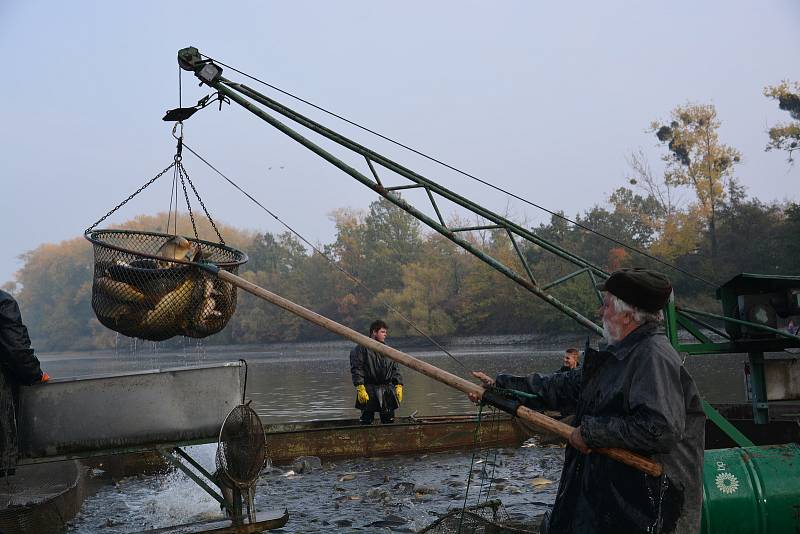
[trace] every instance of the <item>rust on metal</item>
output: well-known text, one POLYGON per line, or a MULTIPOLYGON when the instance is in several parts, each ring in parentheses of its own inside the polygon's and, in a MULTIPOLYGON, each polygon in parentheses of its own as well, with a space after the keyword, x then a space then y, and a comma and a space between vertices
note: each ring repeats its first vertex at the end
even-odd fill
MULTIPOLYGON (((268 454, 274 464, 286 464, 302 456, 316 456, 323 460, 328 460, 401 454, 422 454, 455 450, 469 450, 474 446, 477 417, 469 415, 422 417, 384 425, 360 425, 357 420, 339 420, 269 425, 265 427, 268 454)), ((477 447, 492 447, 518 446, 530 436, 510 417, 503 415, 482 417, 477 436, 477 447)))

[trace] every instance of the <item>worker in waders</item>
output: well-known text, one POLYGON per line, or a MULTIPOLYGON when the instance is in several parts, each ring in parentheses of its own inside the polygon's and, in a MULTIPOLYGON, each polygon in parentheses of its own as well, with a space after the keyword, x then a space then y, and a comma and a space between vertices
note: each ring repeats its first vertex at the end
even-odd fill
POLYGON ((49 376, 41 370, 40 363, 33 351, 26 326, 23 324, 19 307, 15 299, 7 292, 0 290, 0 476, 9 476, 14 474, 18 453, 17 430, 17 415, 16 410, 19 386, 26 386, 49 381, 49 376))
MULTIPOLYGON (((368 425, 373 423, 375 412, 380 414, 381 424, 392 423, 394 419, 394 412, 402 401, 403 395, 402 377, 395 362, 374 351, 358 344, 350 353, 350 364, 352 380, 357 392, 355 408, 362 410, 360 420, 361 424, 368 425)), ((370 325, 369 336, 380 343, 384 343, 388 332, 387 324, 381 320, 376 320, 370 325)))

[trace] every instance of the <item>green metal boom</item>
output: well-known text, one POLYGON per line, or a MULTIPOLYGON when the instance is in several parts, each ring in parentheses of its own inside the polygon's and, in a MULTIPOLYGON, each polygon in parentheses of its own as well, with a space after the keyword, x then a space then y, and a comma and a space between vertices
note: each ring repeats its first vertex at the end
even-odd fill
MULTIPOLYGON (((476 257, 596 334, 602 335, 602 328, 573 307, 552 295, 550 289, 579 276, 587 276, 599 300, 598 281, 610 276, 604 269, 494 212, 489 210, 388 158, 326 127, 246 85, 231 81, 221 75, 222 69, 210 59, 205 59, 195 47, 179 50, 178 59, 180 67, 194 73, 202 82, 243 107, 422 222, 476 257), (555 255, 573 265, 576 270, 552 282, 541 284, 537 281, 532 267, 520 248, 518 240, 527 242, 555 255), (514 267, 479 249, 463 237, 463 233, 476 230, 502 230, 508 236, 525 274, 520 274, 514 267), (265 107, 364 158, 372 176, 364 174, 268 113, 265 107), (445 199, 458 205, 491 224, 466 227, 451 227, 443 220, 437 198, 445 199), (423 189, 436 215, 435 220, 394 192, 409 189, 423 189), (382 182, 377 168, 386 169, 410 181, 408 185, 388 187, 382 182)), ((751 355, 751 364, 759 367, 764 352, 800 346, 799 337, 727 316, 677 308, 672 300, 665 309, 665 321, 668 338, 676 350, 689 354, 746 353, 751 355), (771 330, 780 336, 766 340, 735 340, 725 332, 703 321, 700 317, 708 317, 726 322, 740 322, 757 329, 771 330), (692 343, 682 342, 677 335, 680 327, 695 339, 692 343), (700 328, 711 331, 724 338, 723 342, 712 341, 700 328)), ((764 403, 763 384, 758 382, 754 387, 754 409, 764 403)))

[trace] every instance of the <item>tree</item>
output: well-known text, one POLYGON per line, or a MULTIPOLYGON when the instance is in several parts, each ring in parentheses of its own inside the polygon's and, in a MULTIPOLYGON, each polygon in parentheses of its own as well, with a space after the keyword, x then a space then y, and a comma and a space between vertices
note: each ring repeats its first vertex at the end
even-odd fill
POLYGON ((788 163, 793 163, 792 153, 800 147, 800 82, 791 83, 785 80, 775 86, 769 86, 764 89, 764 96, 778 101, 780 110, 788 111, 794 120, 790 122, 777 124, 768 130, 770 140, 765 149, 766 151, 775 150, 782 150, 788 152, 788 163))
POLYGON ((720 142, 718 132, 720 125, 714 105, 687 104, 676 108, 671 112, 670 123, 655 121, 651 123, 651 129, 661 144, 667 147, 667 153, 661 158, 666 162, 665 183, 674 186, 691 186, 698 201, 698 214, 705 223, 710 239, 712 271, 716 268, 716 259, 718 254, 717 233, 717 218, 720 205, 725 199, 728 181, 733 177, 734 165, 741 161, 741 154, 735 149, 720 142))

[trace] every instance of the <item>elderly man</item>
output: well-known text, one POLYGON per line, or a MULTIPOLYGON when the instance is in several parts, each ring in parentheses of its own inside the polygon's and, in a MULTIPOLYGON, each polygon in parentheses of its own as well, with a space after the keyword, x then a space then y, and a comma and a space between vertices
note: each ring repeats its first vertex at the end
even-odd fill
POLYGON ((498 375, 495 382, 481 372, 472 373, 486 384, 540 394, 545 408, 559 409, 565 406, 576 406, 575 429, 570 437, 556 501, 542 528, 545 533, 605 533, 662 532, 697 533, 700 529, 705 418, 696 386, 683 365, 681 358, 658 328, 663 317, 661 310, 669 300, 672 290, 669 280, 662 274, 642 269, 624 269, 613 273, 601 287, 605 294, 601 310, 606 348, 600 351, 587 349, 583 366, 568 372, 525 376, 498 375), (663 477, 652 477, 600 454, 592 454, 592 448, 624 448, 650 457, 664 467, 663 477))

